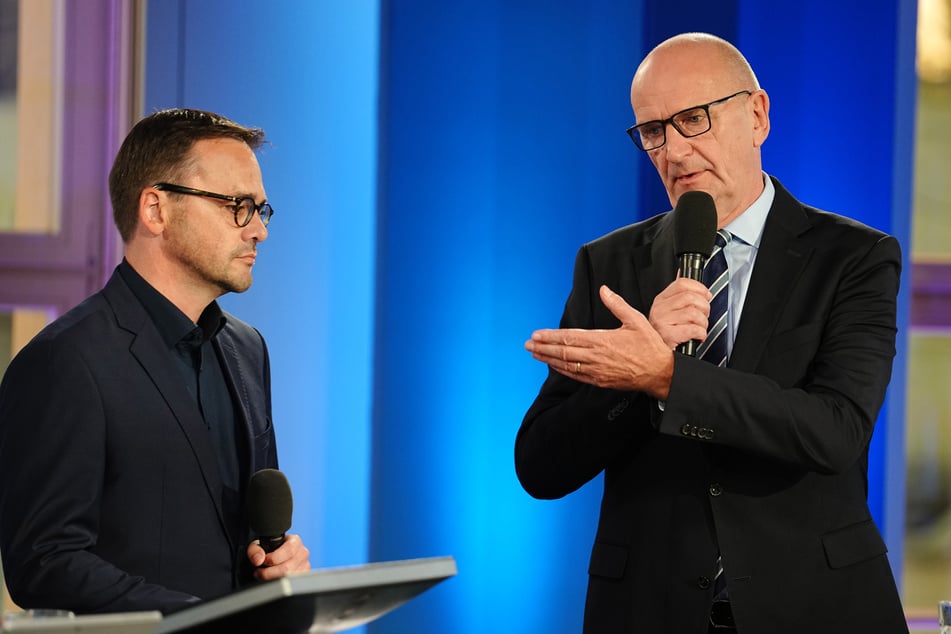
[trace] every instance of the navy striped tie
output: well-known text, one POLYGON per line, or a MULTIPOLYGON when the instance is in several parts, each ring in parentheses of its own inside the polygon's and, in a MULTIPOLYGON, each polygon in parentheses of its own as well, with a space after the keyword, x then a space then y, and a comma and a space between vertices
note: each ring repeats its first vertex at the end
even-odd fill
POLYGON ((733 238, 729 232, 721 229, 717 233, 715 247, 703 271, 703 282, 709 287, 713 297, 710 304, 711 308, 709 317, 707 338, 698 346, 697 357, 719 366, 726 365, 728 358, 728 319, 729 297, 728 291, 729 281, 729 272, 723 248, 733 238))
MULTIPOLYGON (((703 281, 710 289, 712 295, 707 337, 697 349, 697 357, 719 366, 725 366, 728 360, 728 353, 729 271, 723 249, 732 238, 732 234, 722 228, 717 234, 714 249, 703 271, 703 281)), ((718 553, 714 578, 714 599, 726 599, 726 581, 723 575, 722 557, 718 553)))

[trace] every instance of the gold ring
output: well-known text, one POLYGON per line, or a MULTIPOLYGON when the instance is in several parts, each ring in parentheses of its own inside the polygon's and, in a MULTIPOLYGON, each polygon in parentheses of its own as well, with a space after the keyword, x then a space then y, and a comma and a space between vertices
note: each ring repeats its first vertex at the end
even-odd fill
POLYGON ((576 362, 575 371, 576 373, 580 373, 582 365, 580 361, 578 362, 576 362))

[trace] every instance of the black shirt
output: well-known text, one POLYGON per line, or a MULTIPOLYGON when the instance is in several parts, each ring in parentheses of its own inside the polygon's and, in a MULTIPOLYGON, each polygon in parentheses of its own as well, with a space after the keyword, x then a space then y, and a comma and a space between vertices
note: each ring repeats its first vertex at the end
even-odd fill
MULTIPOLYGON (((184 384, 198 406, 210 435, 218 460, 220 473, 228 495, 236 501, 240 499, 242 477, 240 465, 234 403, 213 341, 215 336, 226 323, 226 318, 216 301, 211 302, 201 314, 197 325, 136 272, 124 258, 117 270, 151 318, 161 337, 168 347, 170 361, 180 373, 184 384)), ((233 508, 226 499, 226 507, 233 508)))

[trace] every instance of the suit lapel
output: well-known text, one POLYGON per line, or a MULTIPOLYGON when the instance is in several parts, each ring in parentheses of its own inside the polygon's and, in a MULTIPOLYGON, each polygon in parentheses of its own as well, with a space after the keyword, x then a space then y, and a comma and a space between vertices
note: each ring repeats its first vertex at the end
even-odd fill
POLYGON ((114 273, 103 292, 113 309, 119 326, 134 335, 129 351, 148 375, 172 412, 178 426, 189 442, 222 526, 227 527, 221 506, 223 486, 218 467, 218 461, 205 424, 197 405, 169 360, 167 348, 147 313, 118 274, 114 273))
POLYGON ((776 194, 767 218, 735 339, 728 367, 750 372, 755 370, 789 296, 788 290, 792 287, 810 258, 812 249, 801 244, 800 236, 809 229, 809 223, 800 203, 774 179, 776 194))
POLYGON ((677 260, 674 254, 672 213, 668 212, 652 229, 653 235, 648 234, 645 243, 635 247, 633 251, 633 265, 638 285, 639 305, 644 307, 644 314, 647 316, 655 297, 677 277, 677 260))
POLYGON ((244 374, 249 370, 242 368, 242 358, 237 352, 237 348, 232 331, 226 325, 218 334, 214 341, 219 353, 219 357, 222 362, 222 371, 234 397, 235 413, 238 418, 239 424, 236 428, 236 433, 242 433, 244 437, 239 439, 238 445, 245 454, 239 464, 249 465, 248 475, 253 474, 258 468, 258 458, 253 450, 252 403, 256 402, 265 403, 263 395, 249 393, 256 388, 256 384, 243 381, 244 374))

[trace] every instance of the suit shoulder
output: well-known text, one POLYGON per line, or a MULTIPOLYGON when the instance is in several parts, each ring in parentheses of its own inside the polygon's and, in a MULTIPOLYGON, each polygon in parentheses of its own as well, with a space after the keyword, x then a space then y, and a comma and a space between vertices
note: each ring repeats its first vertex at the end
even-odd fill
POLYGON ((95 343, 104 337, 109 337, 115 326, 115 318, 108 303, 103 297, 101 293, 96 293, 57 318, 45 327, 31 340, 30 344, 74 341, 95 343))
POLYGON ((666 220, 670 212, 668 211, 638 222, 616 229, 585 244, 583 248, 593 251, 613 251, 619 249, 629 250, 634 247, 650 244, 662 228, 666 226, 666 220))
POLYGON ((803 208, 809 221, 812 232, 819 239, 816 245, 824 249, 836 251, 843 250, 850 250, 864 253, 877 247, 885 249, 885 252, 894 252, 896 257, 900 258, 901 249, 898 240, 892 235, 850 217, 840 214, 804 205, 803 208))
POLYGON ((772 178, 775 188, 775 198, 767 220, 767 230, 773 229, 787 232, 822 250, 859 254, 878 249, 881 253, 900 258, 901 248, 895 237, 846 215, 825 210, 803 203, 784 188, 777 178, 772 178))
POLYGON ((870 239, 881 239, 889 235, 882 231, 848 216, 806 205, 802 206, 813 227, 853 234, 857 236, 864 236, 870 239))
POLYGON ((223 311, 225 319, 225 324, 221 332, 243 345, 253 345, 257 346, 264 345, 264 339, 259 330, 247 322, 241 319, 229 312, 223 311))
POLYGON ((119 330, 108 304, 98 292, 68 311, 46 326, 29 341, 12 359, 4 376, 4 383, 21 375, 28 380, 39 372, 46 373, 65 366, 85 365, 90 359, 101 358, 110 347, 116 344, 119 330))

